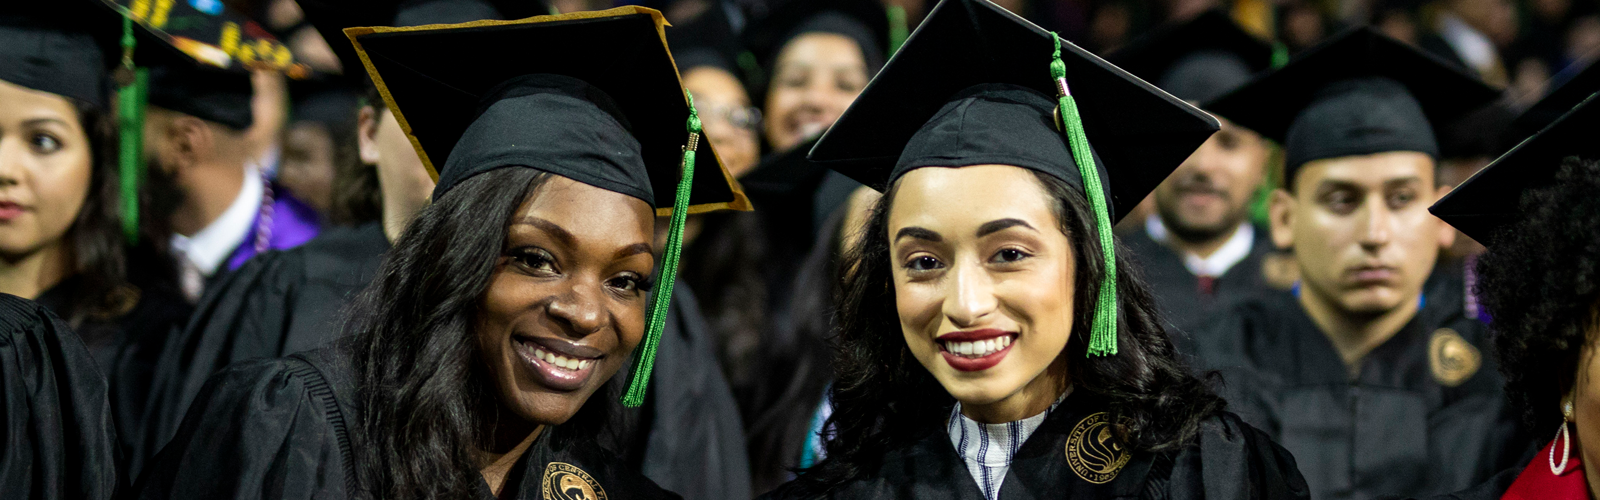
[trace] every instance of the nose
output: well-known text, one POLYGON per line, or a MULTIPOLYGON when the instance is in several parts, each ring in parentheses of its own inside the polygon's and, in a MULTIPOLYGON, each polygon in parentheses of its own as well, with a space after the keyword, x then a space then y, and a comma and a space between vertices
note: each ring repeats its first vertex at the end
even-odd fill
POLYGON ((25 152, 25 148, 15 140, 11 140, 0 134, 0 188, 8 187, 20 184, 24 169, 23 163, 25 152))
POLYGON ((548 314, 558 322, 566 326, 572 336, 579 338, 598 332, 605 326, 605 313, 597 290, 588 290, 595 287, 578 286, 550 301, 547 306, 548 314))
POLYGON ((963 328, 973 326, 978 324, 996 310, 998 303, 994 291, 994 283, 992 277, 979 266, 957 264, 952 273, 953 277, 948 284, 947 296, 944 302, 943 314, 955 325, 963 328))
POLYGON ((1370 197, 1365 206, 1365 214, 1362 218, 1365 226, 1361 232, 1360 244, 1369 251, 1374 251, 1386 245, 1392 239, 1394 215, 1381 196, 1376 196, 1370 197))

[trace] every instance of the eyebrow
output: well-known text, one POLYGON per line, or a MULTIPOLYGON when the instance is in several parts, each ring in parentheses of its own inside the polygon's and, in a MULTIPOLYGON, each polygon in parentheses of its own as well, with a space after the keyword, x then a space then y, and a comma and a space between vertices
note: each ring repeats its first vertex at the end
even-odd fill
POLYGON ((614 260, 618 260, 635 255, 654 253, 651 245, 647 243, 635 243, 618 250, 614 256, 614 260))
POLYGON ((1015 227, 1022 227, 1036 232, 1038 231, 1025 221, 1014 218, 1007 218, 992 221, 985 223, 979 227, 976 233, 977 237, 982 237, 1007 229, 1015 227))
MULTIPOLYGON (((1367 190, 1368 186, 1356 180, 1338 179, 1324 179, 1318 184, 1319 191, 1324 191, 1334 189, 1344 189, 1367 190)), ((1408 176, 1381 181, 1381 189, 1393 187, 1401 185, 1423 182, 1421 178, 1417 176, 1408 176)))
POLYGON ((56 118, 33 118, 35 119, 30 119, 23 122, 24 126, 34 126, 46 123, 53 123, 65 126, 69 125, 66 121, 56 118))
POLYGON ((913 226, 900 229, 896 234, 895 241, 908 237, 937 243, 944 239, 936 232, 920 227, 913 226))
POLYGON ((523 224, 533 226, 541 230, 550 234, 564 245, 571 246, 575 246, 576 238, 568 231, 554 223, 544 219, 532 216, 521 216, 516 220, 516 224, 523 224))

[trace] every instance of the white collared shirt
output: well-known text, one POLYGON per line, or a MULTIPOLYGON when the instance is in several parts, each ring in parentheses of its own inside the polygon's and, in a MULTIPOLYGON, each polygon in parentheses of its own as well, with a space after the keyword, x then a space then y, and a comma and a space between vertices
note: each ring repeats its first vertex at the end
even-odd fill
MULTIPOLYGON (((1196 276, 1220 277, 1235 265, 1247 258, 1251 251, 1255 237, 1254 227, 1247 222, 1243 222, 1227 241, 1209 256, 1202 257, 1186 251, 1180 251, 1185 267, 1196 276)), ((1154 241, 1170 246, 1170 232, 1157 215, 1152 215, 1147 218, 1145 230, 1154 241)))
POLYGON ((961 404, 957 402, 947 423, 947 431, 954 446, 987 500, 997 500, 1001 485, 1008 472, 1013 457, 1030 436, 1039 428, 1049 415, 1072 391, 1070 387, 1048 408, 1040 414, 1017 421, 995 424, 982 424, 961 414, 961 404))
POLYGON ((204 277, 211 277, 254 229, 253 224, 260 208, 264 194, 264 189, 259 169, 253 163, 246 166, 243 184, 236 198, 218 218, 192 236, 173 235, 172 248, 204 277))
POLYGON ((1437 28, 1441 37, 1466 63, 1479 73, 1485 73, 1493 70, 1498 63, 1498 57, 1494 42, 1488 36, 1469 25, 1459 17, 1449 12, 1442 12, 1438 17, 1437 28))

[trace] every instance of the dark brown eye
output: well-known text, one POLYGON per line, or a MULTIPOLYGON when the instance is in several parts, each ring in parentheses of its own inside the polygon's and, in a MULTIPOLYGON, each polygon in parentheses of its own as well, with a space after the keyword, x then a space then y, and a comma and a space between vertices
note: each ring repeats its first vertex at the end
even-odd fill
POLYGON ((907 262, 904 267, 909 270, 914 272, 935 270, 943 267, 942 262, 935 258, 930 256, 918 256, 907 262))
POLYGON ((994 262, 1005 263, 1013 263, 1030 257, 1031 255, 1018 249, 1008 248, 997 251, 992 259, 994 262))
POLYGON ((62 146, 61 142, 55 137, 49 134, 39 133, 30 138, 30 145, 38 154, 49 154, 60 150, 62 146))

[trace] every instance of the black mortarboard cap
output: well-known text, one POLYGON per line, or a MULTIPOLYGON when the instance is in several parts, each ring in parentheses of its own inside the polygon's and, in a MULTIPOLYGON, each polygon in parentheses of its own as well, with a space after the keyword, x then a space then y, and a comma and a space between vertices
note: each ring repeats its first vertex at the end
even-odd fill
MULTIPOLYGON (((367 77, 359 57, 343 32, 344 28, 362 26, 387 26, 406 27, 436 24, 454 24, 482 20, 502 20, 548 13, 547 10, 536 12, 523 10, 521 16, 512 16, 502 11, 501 3, 485 0, 298 0, 307 19, 330 46, 343 67, 344 77, 355 85, 364 85, 367 77)), ((522 1, 530 7, 537 5, 542 9, 543 2, 522 1)))
POLYGON ((668 39, 673 49, 674 59, 680 71, 685 73, 697 67, 714 67, 742 78, 744 73, 739 66, 738 59, 744 51, 738 40, 726 11, 727 4, 719 0, 713 0, 705 11, 692 20, 673 27, 668 33, 668 39))
POLYGON ((333 75, 316 75, 316 77, 303 80, 291 81, 288 87, 290 102, 290 122, 313 122, 323 124, 331 131, 351 130, 355 127, 361 98, 359 91, 333 75))
POLYGON ((110 87, 109 70, 121 59, 116 38, 118 25, 115 17, 100 11, 91 11, 87 17, 71 9, 82 4, 63 0, 52 2, 24 3, 6 8, 6 12, 0 14, 0 80, 31 89, 60 95, 103 109, 107 107, 110 87))
POLYGON ((1285 147, 1285 179, 1292 183, 1300 166, 1313 160, 1396 151, 1417 151, 1439 158, 1439 148, 1434 129, 1450 120, 1477 109, 1498 96, 1499 92, 1454 65, 1365 27, 1349 29, 1304 52, 1278 70, 1262 76, 1204 106, 1210 111, 1277 141, 1285 147))
POLYGON ((1535 133, 1547 126, 1585 100, 1591 95, 1600 90, 1600 64, 1591 63, 1571 73, 1563 71, 1550 79, 1554 87, 1512 122, 1511 131, 1517 137, 1524 137, 1535 133))
POLYGON ((1600 94, 1593 94, 1534 136, 1528 138, 1453 190, 1429 209, 1432 213, 1470 237, 1487 245, 1493 245, 1494 236, 1505 226, 1517 220, 1521 213, 1519 202, 1524 191, 1554 182, 1555 174, 1566 158, 1575 157, 1590 161, 1600 159, 1600 142, 1594 138, 1600 125, 1600 94))
MULTIPOLYGON (((394 115, 413 142, 425 167, 439 182, 434 193, 435 200, 466 178, 495 168, 518 166, 538 169, 645 200, 665 215, 673 205, 689 109, 660 28, 666 23, 655 10, 627 7, 602 11, 538 17, 515 21, 487 21, 408 28, 353 28, 345 30, 394 115), (563 47, 548 51, 508 50, 521 47, 563 47)), ((705 141, 701 143, 690 198, 690 213, 725 208, 748 209, 748 201, 705 141)))
POLYGON ((1132 74, 1154 84, 1177 97, 1193 103, 1203 103, 1216 98, 1244 84, 1255 74, 1270 68, 1273 51, 1269 44, 1244 30, 1221 10, 1210 10, 1184 23, 1166 26, 1139 38, 1108 56, 1109 61, 1132 74))
MULTIPOLYGON (((939 3, 886 66, 811 151, 808 158, 881 191, 907 170, 924 166, 1013 165, 1043 172, 1082 188, 1084 183, 1064 137, 1055 124, 1056 88, 1050 71, 1054 35, 986 1, 946 0, 939 3)), ((1214 118, 1074 45, 1062 43, 1061 57, 1083 126, 1108 197, 1111 221, 1122 218, 1220 126, 1214 118)))

